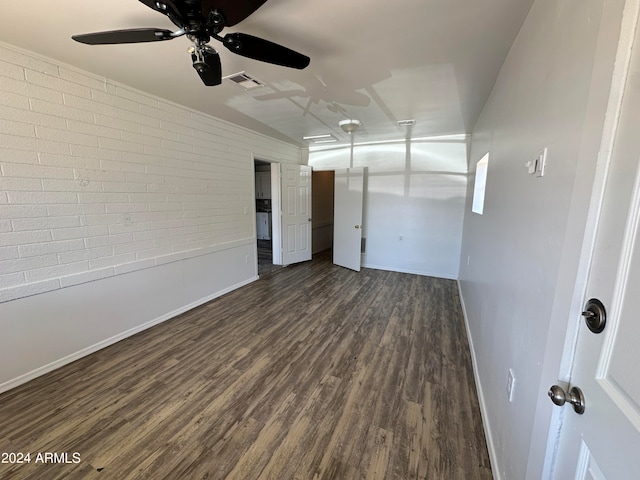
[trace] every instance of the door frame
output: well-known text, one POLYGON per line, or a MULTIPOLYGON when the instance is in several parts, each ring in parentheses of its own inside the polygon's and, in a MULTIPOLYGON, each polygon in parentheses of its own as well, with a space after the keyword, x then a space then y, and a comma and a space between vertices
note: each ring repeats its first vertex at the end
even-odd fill
POLYGON ((611 82, 608 89, 592 82, 586 111, 587 115, 580 142, 576 174, 569 213, 569 223, 563 249, 567 253, 580 244, 580 251, 577 259, 563 260, 558 279, 558 291, 552 307, 551 318, 542 368, 541 383, 537 402, 526 479, 554 478, 557 451, 565 413, 570 409, 555 408, 546 394, 547 388, 555 383, 566 386, 570 383, 578 337, 579 320, 585 303, 587 283, 590 270, 605 189, 631 56, 631 49, 638 20, 640 0, 623 0, 624 10, 615 6, 604 10, 593 68, 594 78, 609 78, 611 82), (615 27, 618 33, 611 39, 611 31, 615 27), (584 204, 588 205, 585 215, 584 204), (615 65, 610 60, 615 57, 615 65))
MULTIPOLYGON (((335 176, 335 174, 336 168, 332 168, 332 167, 327 168, 319 167, 321 168, 312 167, 312 177, 314 172, 328 172, 326 171, 333 172, 335 176)), ((335 203, 334 205, 334 211, 332 219, 332 226, 333 224, 332 231, 334 227, 335 229, 335 203)), ((313 222, 312 224, 312 252, 313 250, 313 222)), ((312 204, 311 208, 313 213, 313 202, 314 204, 313 198, 313 194, 312 196, 312 204)), ((332 249, 334 247, 332 242, 332 249)), ((335 191, 334 193, 334 199, 335 197, 335 191)))
POLYGON ((282 246, 282 220, 281 215, 282 211, 281 202, 281 163, 273 161, 275 162, 271 162, 271 193, 272 197, 271 201, 272 211, 272 261, 274 265, 283 265, 282 246))
MULTIPOLYGON (((335 212, 334 206, 334 231, 333 264, 339 266, 360 272, 364 263, 363 238, 366 243, 366 235, 363 227, 364 223, 365 188, 366 186, 365 181, 368 171, 367 167, 351 167, 347 168, 336 169, 334 179, 334 202, 337 204, 338 193, 345 194, 345 189, 338 187, 338 180, 341 178, 346 179, 346 192, 347 196, 351 197, 352 187, 354 186, 351 180, 357 178, 362 181, 354 182, 362 186, 359 198, 359 215, 356 211, 349 211, 359 216, 359 220, 357 226, 357 235, 353 235, 353 240, 358 236, 357 248, 357 263, 355 259, 356 255, 350 254, 344 255, 345 249, 343 248, 336 249, 336 244, 335 240, 338 236, 342 237, 342 241, 350 247, 347 250, 352 253, 351 247, 356 247, 356 244, 351 244, 351 235, 355 233, 353 227, 346 227, 342 221, 336 227, 335 212), (353 259, 353 264, 349 261, 353 259)), ((356 195, 354 193, 353 198, 342 198, 345 203, 355 202, 356 195)), ((341 220, 347 218, 343 215, 339 215, 341 220)), ((345 210, 350 209, 345 204, 345 210)), ((350 221, 348 225, 353 225, 350 221)))
MULTIPOLYGON (((366 239, 367 227, 368 222, 366 220, 368 192, 368 167, 361 167, 364 169, 363 176, 363 193, 362 216, 362 238, 366 239)), ((338 170, 348 169, 353 168, 353 160, 352 158, 349 167, 312 167, 312 172, 317 172, 330 171, 334 173, 338 170)), ((365 251, 360 253, 361 259, 361 268, 364 268, 366 256, 366 245, 365 247, 365 251)), ((335 229, 335 203, 334 208, 333 224, 335 229)), ((313 196, 312 198, 312 210, 313 208, 313 196)), ((334 244, 331 248, 335 248, 334 244)))
POLYGON ((253 235, 255 240, 254 255, 256 266, 256 276, 258 266, 257 247, 256 210, 256 196, 255 185, 256 161, 269 163, 271 168, 271 199, 272 213, 271 217, 272 237, 272 261, 274 265, 282 265, 281 226, 281 220, 280 216, 281 206, 280 162, 258 155, 251 153, 251 164, 253 177, 252 180, 252 191, 253 203, 252 210, 254 219, 253 224, 253 235))

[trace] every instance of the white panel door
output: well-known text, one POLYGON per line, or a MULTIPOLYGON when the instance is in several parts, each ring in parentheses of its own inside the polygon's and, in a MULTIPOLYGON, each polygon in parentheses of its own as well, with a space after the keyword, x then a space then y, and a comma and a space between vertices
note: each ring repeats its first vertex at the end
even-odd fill
POLYGON ((362 215, 363 205, 364 168, 359 168, 335 170, 334 209, 334 231, 333 254, 333 263, 359 272, 361 268, 362 215))
POLYGON ((284 265, 310 260, 312 255, 311 242, 311 199, 311 167, 299 165, 282 165, 281 183, 282 239, 283 250, 282 255, 284 265))
POLYGON ((573 368, 571 374, 571 385, 581 388, 584 394, 586 407, 582 416, 575 413, 570 405, 565 404, 554 478, 563 479, 640 479, 640 187, 640 136, 637 129, 640 124, 640 45, 636 36, 631 56, 631 63, 623 98, 615 140, 600 206, 600 212, 585 299, 598 298, 608 311, 605 329, 599 334, 589 331, 583 318, 576 319, 580 324, 573 368))

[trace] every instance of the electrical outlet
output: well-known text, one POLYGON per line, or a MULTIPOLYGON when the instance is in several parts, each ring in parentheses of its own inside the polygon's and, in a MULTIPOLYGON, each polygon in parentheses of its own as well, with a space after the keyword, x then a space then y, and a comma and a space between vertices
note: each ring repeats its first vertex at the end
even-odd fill
POLYGON ((506 387, 509 402, 513 402, 515 385, 516 380, 515 375, 513 369, 509 369, 507 385, 507 389, 506 387))

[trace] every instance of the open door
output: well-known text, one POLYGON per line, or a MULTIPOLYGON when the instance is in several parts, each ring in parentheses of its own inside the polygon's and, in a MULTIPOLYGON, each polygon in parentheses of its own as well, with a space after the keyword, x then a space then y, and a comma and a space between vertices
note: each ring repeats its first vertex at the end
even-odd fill
POLYGON ((283 266, 304 261, 311 260, 312 254, 311 241, 312 237, 311 232, 312 225, 311 210, 311 167, 300 165, 282 165, 281 166, 281 192, 282 254, 283 266))
POLYGON ((333 254, 333 263, 360 272, 361 264, 362 222, 364 179, 364 168, 350 168, 335 171, 334 210, 334 231, 333 254))
MULTIPOLYGON (((590 479, 611 479, 640 478, 640 376, 637 371, 640 364, 640 323, 638 319, 640 304, 640 141, 637 131, 640 120, 640 42, 637 32, 631 52, 626 54, 630 64, 609 164, 602 169, 603 191, 596 181, 595 197, 600 199, 594 207, 599 213, 584 302, 583 314, 580 323, 571 374, 571 385, 554 385, 550 394, 555 404, 562 406, 562 424, 553 478, 590 479), (585 412, 580 413, 582 400, 585 412)), ((632 24, 638 25, 637 10, 632 24)))

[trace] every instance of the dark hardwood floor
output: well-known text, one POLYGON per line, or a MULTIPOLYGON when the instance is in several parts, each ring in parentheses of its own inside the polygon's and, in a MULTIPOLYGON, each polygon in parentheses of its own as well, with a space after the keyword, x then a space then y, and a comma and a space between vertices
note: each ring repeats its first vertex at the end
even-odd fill
POLYGON ((207 304, 0 395, 0 452, 31 452, 31 464, 0 464, 1 479, 301 479, 379 479, 482 480, 492 478, 472 373, 469 351, 455 281, 366 269, 359 273, 333 266, 325 254, 312 261, 290 266, 207 304), (46 464, 33 462, 37 453, 54 452, 80 455, 80 463, 46 464))
POLYGON ((273 259, 272 240, 257 240, 258 273, 260 277, 274 272, 284 267, 273 264, 273 259))

